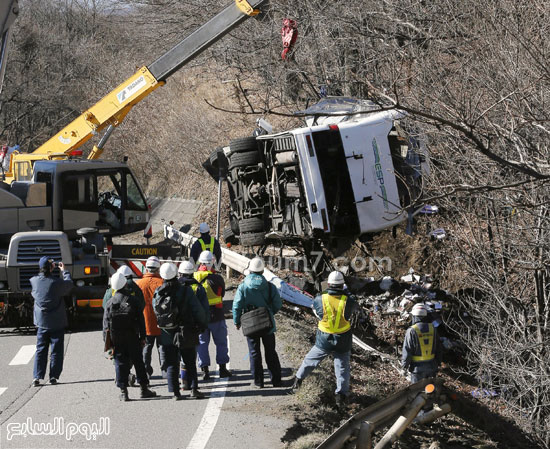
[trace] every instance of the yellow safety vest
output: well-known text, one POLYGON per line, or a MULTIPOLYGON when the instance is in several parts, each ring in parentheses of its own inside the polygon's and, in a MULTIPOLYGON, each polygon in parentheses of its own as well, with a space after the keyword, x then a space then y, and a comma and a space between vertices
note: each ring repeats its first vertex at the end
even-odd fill
POLYGON ((425 362, 433 360, 435 356, 433 349, 434 341, 434 326, 430 323, 428 323, 429 328, 427 333, 422 333, 419 326, 416 324, 412 326, 415 332, 418 337, 420 345, 421 354, 420 356, 414 355, 412 357, 412 362, 425 362))
POLYGON ((215 240, 213 236, 211 236, 210 242, 207 246, 201 237, 199 240, 202 251, 206 251, 208 249, 212 254, 214 250, 214 244, 215 240))
POLYGON ((323 313, 323 318, 318 324, 318 329, 326 333, 335 334, 345 333, 350 330, 351 326, 349 322, 345 319, 344 312, 348 296, 344 295, 338 297, 326 293, 322 295, 323 313))
MULTIPOLYGON (((213 273, 209 271, 196 271, 193 276, 196 280, 203 286, 206 292, 207 298, 210 306, 214 306, 222 303, 222 297, 217 295, 213 290, 210 285, 207 279, 208 275, 213 273)), ((196 291, 197 286, 195 285, 191 287, 196 291)))

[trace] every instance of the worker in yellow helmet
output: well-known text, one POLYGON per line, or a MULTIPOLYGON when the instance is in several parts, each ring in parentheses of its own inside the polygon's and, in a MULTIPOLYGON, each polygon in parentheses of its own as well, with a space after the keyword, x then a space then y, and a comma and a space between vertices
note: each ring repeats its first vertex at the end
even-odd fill
POLYGON ((295 392, 300 386, 304 378, 308 376, 329 354, 334 356, 334 368, 337 384, 335 395, 337 405, 342 405, 346 403, 349 394, 350 374, 350 359, 352 343, 352 332, 350 322, 351 317, 357 306, 357 302, 354 296, 350 294, 345 285, 344 275, 338 271, 333 271, 328 277, 328 289, 313 300, 313 311, 319 320, 315 344, 306 356, 296 374, 292 391, 295 392))

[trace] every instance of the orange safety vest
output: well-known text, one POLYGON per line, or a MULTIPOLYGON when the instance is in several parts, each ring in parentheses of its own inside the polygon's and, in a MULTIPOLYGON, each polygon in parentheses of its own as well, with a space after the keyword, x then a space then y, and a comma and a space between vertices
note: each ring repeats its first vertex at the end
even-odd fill
POLYGON ((435 358, 434 349, 434 337, 435 333, 433 324, 429 323, 428 325, 429 327, 427 333, 422 333, 419 326, 416 324, 412 326, 419 340, 421 352, 420 356, 414 355, 412 357, 412 362, 425 362, 433 360, 435 358))
POLYGON ((326 293, 322 295, 323 313, 323 318, 318 324, 318 329, 326 333, 335 334, 341 334, 349 331, 351 327, 350 322, 345 319, 344 312, 347 300, 347 296, 343 295, 339 297, 326 293))
MULTIPOLYGON (((209 283, 207 279, 208 275, 213 273, 209 271, 196 271, 193 276, 196 280, 203 286, 206 292, 207 298, 210 306, 214 306, 222 303, 222 297, 217 295, 213 290, 209 283)), ((196 292, 196 284, 192 286, 196 292)))

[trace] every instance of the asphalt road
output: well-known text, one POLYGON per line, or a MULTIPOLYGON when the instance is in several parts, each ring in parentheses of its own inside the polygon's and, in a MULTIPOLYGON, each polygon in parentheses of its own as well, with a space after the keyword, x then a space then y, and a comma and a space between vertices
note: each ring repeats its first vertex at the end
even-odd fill
MULTIPOLYGON (((147 400, 139 400, 139 388, 130 388, 131 402, 119 402, 119 391, 114 384, 114 365, 103 356, 102 335, 98 324, 95 328, 66 334, 64 369, 58 385, 32 387, 33 347, 36 336, 0 333, 0 449, 17 448, 102 448, 187 448, 191 449, 272 448, 282 447, 281 439, 292 424, 291 417, 281 413, 289 399, 285 388, 272 388, 266 378, 266 388, 259 390, 251 389, 247 344, 241 333, 235 330, 232 321, 228 320, 232 377, 228 380, 215 378, 200 385, 207 398, 200 400, 188 398, 182 401, 173 401, 167 390, 166 381, 159 376, 158 357, 154 357, 152 387, 160 396, 147 400)), ((211 341, 210 350, 211 358, 215 360, 214 347, 211 341)), ((284 369, 283 373, 289 381, 290 369, 284 369)))

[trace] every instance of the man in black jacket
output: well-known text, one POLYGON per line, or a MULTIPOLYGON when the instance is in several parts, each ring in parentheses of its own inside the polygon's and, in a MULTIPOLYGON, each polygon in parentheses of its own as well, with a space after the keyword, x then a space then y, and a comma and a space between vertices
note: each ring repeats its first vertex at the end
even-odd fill
POLYGON ((201 223, 199 227, 200 236, 193 244, 190 251, 190 257, 193 263, 197 263, 200 255, 203 251, 210 251, 214 255, 217 266, 219 266, 222 257, 222 253, 220 244, 217 239, 210 235, 210 229, 207 223, 201 223))
POLYGON ((128 378, 131 366, 135 366, 137 380, 141 387, 141 398, 153 398, 157 394, 148 388, 149 382, 142 356, 142 349, 145 343, 145 337, 146 333, 143 312, 143 306, 135 295, 126 287, 127 279, 122 273, 115 273, 111 279, 111 284, 114 294, 108 301, 104 312, 103 327, 104 337, 106 341, 108 334, 113 347, 113 354, 115 362, 116 382, 121 391, 120 400, 129 402, 128 389, 128 378))
MULTIPOLYGON (((180 391, 178 377, 179 359, 183 359, 190 377, 196 381, 197 376, 196 369, 195 352, 194 348, 198 343, 198 337, 197 328, 204 328, 207 324, 207 312, 199 303, 191 287, 179 283, 177 277, 177 267, 171 263, 164 263, 160 269, 160 274, 164 282, 155 292, 153 299, 153 306, 161 332, 160 341, 164 360, 162 368, 167 370, 168 390, 174 394, 174 399, 179 400, 183 398, 180 391)), ((197 381, 192 386, 191 398, 201 399, 205 396, 198 390, 197 381)))

